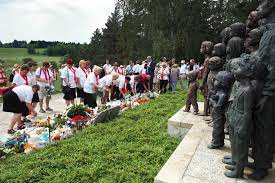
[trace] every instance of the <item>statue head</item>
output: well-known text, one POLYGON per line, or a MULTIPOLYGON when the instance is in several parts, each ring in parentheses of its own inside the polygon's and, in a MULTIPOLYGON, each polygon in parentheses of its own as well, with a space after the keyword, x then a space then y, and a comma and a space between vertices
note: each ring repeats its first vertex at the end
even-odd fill
POLYGON ((263 33, 262 29, 257 28, 252 30, 248 33, 248 36, 245 41, 244 45, 247 53, 250 53, 257 50, 262 36, 263 34, 263 33))
POLYGON ((220 71, 214 78, 214 88, 216 91, 220 89, 222 89, 226 91, 229 91, 231 88, 234 82, 234 75, 232 73, 225 71, 220 71))
POLYGON ((219 44, 215 44, 213 48, 212 55, 212 56, 225 57, 226 55, 226 45, 223 43, 217 43, 219 44))
POLYGON ((238 66, 233 72, 234 75, 236 80, 239 81, 245 79, 247 79, 252 80, 256 78, 257 62, 255 59, 257 58, 247 54, 245 54, 240 57, 237 63, 238 66))
POLYGON ((203 54, 207 55, 211 55, 213 48, 213 43, 210 41, 203 41, 201 44, 200 53, 203 54))
POLYGON ((212 57, 210 58, 208 63, 209 65, 209 69, 212 71, 218 70, 222 68, 224 64, 224 62, 222 58, 217 56, 212 57))
POLYGON ((188 76, 190 82, 196 81, 198 76, 198 71, 193 71, 189 72, 187 76, 188 76))
POLYGON ((246 32, 246 26, 245 24, 240 22, 237 22, 231 25, 230 26, 231 30, 230 34, 230 38, 235 37, 245 38, 246 32))
POLYGON ((240 56, 244 51, 244 43, 243 39, 242 39, 239 37, 234 37, 230 39, 227 45, 226 52, 227 56, 227 60, 234 58, 240 57, 240 56))
POLYGON ((223 43, 226 44, 227 44, 231 37, 230 38, 231 34, 231 28, 230 27, 226 27, 225 30, 224 28, 220 34, 220 38, 221 37, 223 43))
POLYGON ((250 29, 252 29, 257 28, 258 24, 258 20, 257 11, 251 11, 246 22, 247 27, 250 29))

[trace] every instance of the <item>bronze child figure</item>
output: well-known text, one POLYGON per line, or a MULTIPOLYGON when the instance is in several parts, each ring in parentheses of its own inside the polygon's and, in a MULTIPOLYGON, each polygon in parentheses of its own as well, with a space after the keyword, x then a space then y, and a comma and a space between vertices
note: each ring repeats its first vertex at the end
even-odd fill
POLYGON ((225 113, 227 106, 228 102, 229 92, 234 81, 234 75, 229 72, 225 71, 221 71, 215 76, 214 81, 214 93, 216 93, 212 95, 210 99, 210 104, 212 107, 212 115, 213 125, 212 140, 211 144, 207 146, 210 149, 216 149, 224 146, 224 138, 225 136, 224 131, 224 127, 226 120, 225 113))
POLYGON ((197 100, 197 93, 199 86, 198 81, 197 83, 198 72, 196 71, 192 71, 187 75, 189 82, 188 93, 186 103, 186 110, 185 108, 184 112, 190 112, 190 109, 192 103, 192 105, 194 110, 194 114, 197 115, 199 111, 197 100))
POLYGON ((244 168, 247 163, 248 159, 248 150, 252 132, 253 128, 253 111, 255 107, 255 101, 254 103, 255 96, 255 92, 251 80, 255 78, 256 64, 253 60, 248 57, 241 57, 237 63, 239 67, 232 71, 238 84, 239 83, 235 93, 233 102, 230 106, 228 110, 227 115, 229 123, 230 132, 232 137, 231 142, 232 160, 236 165, 227 169, 233 170, 229 172, 225 172, 225 176, 232 178, 242 177, 243 175, 244 168))

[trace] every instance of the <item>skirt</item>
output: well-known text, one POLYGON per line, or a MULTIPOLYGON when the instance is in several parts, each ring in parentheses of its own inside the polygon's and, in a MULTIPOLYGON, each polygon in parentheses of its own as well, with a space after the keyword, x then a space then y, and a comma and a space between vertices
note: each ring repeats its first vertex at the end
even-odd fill
POLYGON ((76 97, 76 89, 74 88, 63 88, 63 91, 64 95, 63 99, 68 100, 74 100, 76 97))
POLYGON ((85 98, 85 91, 84 93, 83 88, 77 88, 77 98, 85 98))
POLYGON ((97 95, 95 94, 85 93, 84 104, 85 105, 89 106, 89 107, 93 108, 97 107, 97 103, 96 98, 97 100, 97 95))
POLYGON ((39 96, 37 92, 33 94, 32 104, 33 103, 38 103, 39 101, 39 96))
POLYGON ((27 116, 29 113, 28 109, 25 102, 21 102, 18 96, 11 90, 10 90, 6 92, 3 97, 3 111, 6 112, 11 112, 16 114, 20 114, 20 112, 23 116, 27 116))

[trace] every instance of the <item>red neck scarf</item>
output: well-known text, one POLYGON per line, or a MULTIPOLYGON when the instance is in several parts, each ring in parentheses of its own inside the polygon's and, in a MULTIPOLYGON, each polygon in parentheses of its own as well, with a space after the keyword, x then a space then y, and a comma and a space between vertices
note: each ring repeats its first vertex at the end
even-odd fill
POLYGON ((20 75, 25 81, 27 86, 28 84, 29 86, 28 78, 26 74, 20 71, 20 75))
POLYGON ((84 68, 85 69, 81 68, 82 70, 85 74, 86 78, 88 77, 88 70, 87 70, 84 68))
POLYGON ((0 69, 0 79, 6 79, 6 76, 4 71, 2 70, 4 69, 0 69))
POLYGON ((165 68, 162 68, 161 79, 162 80, 164 80, 164 74, 165 68))
POLYGON ((127 83, 125 82, 123 90, 123 93, 126 94, 128 92, 127 83))
MULTIPOLYGON (((49 76, 48 69, 43 68, 40 70, 42 70, 45 77, 45 80, 48 81, 49 80, 49 76)), ((41 71, 40 74, 41 76, 41 71)))
MULTIPOLYGON (((74 76, 74 81, 78 80, 77 79, 76 74, 76 70, 73 68, 69 68, 73 74, 74 76)), ((69 78, 68 77, 68 79, 69 79, 69 78)))
POLYGON ((99 85, 99 74, 98 76, 95 72, 94 74, 96 79, 96 85, 99 85))

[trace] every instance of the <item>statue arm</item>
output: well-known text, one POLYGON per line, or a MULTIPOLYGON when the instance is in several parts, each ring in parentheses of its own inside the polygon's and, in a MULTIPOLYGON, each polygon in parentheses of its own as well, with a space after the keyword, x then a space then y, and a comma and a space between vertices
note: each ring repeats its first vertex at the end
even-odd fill
POLYGON ((208 64, 208 60, 209 59, 205 60, 204 67, 204 69, 202 81, 201 89, 203 89, 203 88, 207 82, 208 75, 210 71, 209 68, 208 64))
POLYGON ((217 107, 221 107, 225 104, 226 100, 226 96, 223 92, 222 94, 219 94, 218 97, 219 98, 217 102, 217 107))
POLYGON ((240 131, 241 137, 246 138, 247 134, 249 131, 249 126, 251 126, 252 120, 252 110, 254 103, 252 99, 256 96, 253 96, 252 93, 252 89, 253 88, 249 87, 245 89, 243 93, 244 93, 243 98, 244 96, 244 115, 243 113, 244 117, 243 120, 244 120, 240 126, 240 131))
POLYGON ((262 3, 261 3, 257 9, 258 14, 257 12, 259 18, 260 18, 264 17, 268 15, 273 11, 274 11, 275 5, 275 0, 266 0, 262 3))

